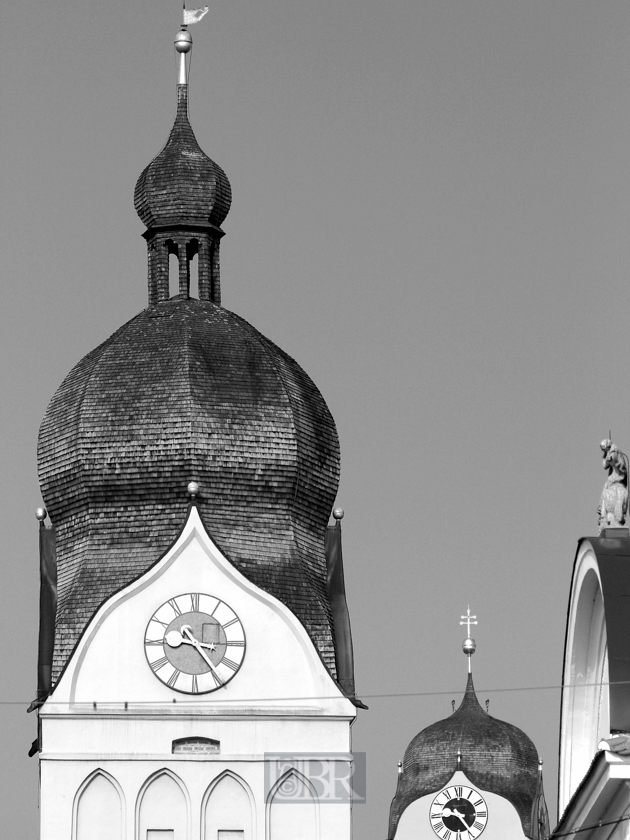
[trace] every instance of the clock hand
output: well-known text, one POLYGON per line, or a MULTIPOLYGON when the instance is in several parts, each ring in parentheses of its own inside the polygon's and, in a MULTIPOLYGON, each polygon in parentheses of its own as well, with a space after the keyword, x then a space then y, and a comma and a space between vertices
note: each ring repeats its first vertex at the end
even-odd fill
POLYGON ((206 662, 220 685, 224 686, 224 684, 210 659, 202 648, 201 645, 193 635, 190 626, 184 624, 181 628, 182 635, 189 639, 191 643, 206 662))
POLYGON ((448 817, 456 817, 462 822, 468 832, 469 826, 465 821, 459 811, 445 807, 442 812, 443 816, 448 817))
POLYGON ((189 640, 184 639, 179 631, 173 630, 165 634, 164 638, 167 643, 170 647, 178 647, 184 642, 190 643, 189 640))
POLYGON ((453 816, 456 816, 465 827, 465 828, 468 832, 469 826, 466 822, 463 817, 459 812, 454 810, 453 812, 453 816))
MULTIPOLYGON (((193 641, 187 638, 184 638, 180 632, 176 630, 167 632, 164 638, 170 647, 178 647, 182 644, 194 645, 193 641)), ((200 646, 211 650, 216 650, 216 643, 209 643, 197 642, 200 646)))

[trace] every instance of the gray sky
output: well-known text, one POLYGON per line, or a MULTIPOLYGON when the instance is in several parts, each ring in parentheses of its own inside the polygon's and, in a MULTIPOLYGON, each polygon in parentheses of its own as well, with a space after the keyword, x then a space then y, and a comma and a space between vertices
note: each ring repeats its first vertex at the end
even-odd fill
MULTIPOLYGON (((190 116, 201 147, 226 170, 235 194, 222 245, 223 302, 293 355, 317 382, 338 424, 342 450, 342 479, 338 501, 345 509, 344 549, 359 695, 447 691, 443 696, 372 698, 354 727, 354 748, 368 752, 368 804, 355 809, 355 837, 384 840, 398 760, 417 731, 448 714, 466 685, 460 616, 468 603, 479 618, 474 669, 480 699, 491 698, 490 713, 524 728, 544 758, 547 798, 555 813, 559 690, 532 690, 490 694, 487 689, 559 685, 571 569, 577 538, 596 532, 596 507, 604 477, 597 443, 609 433, 627 452, 630 447, 627 331, 630 215, 630 7, 625 0, 356 0, 313 2, 233 0, 216 3, 194 34, 190 116)), ((4 6, 0 29, 3 304, 0 308, 4 397, 1 408, 3 541, 1 563, 2 701, 21 701, 19 706, 0 706, 2 734, 0 821, 8 837, 36 836, 37 762, 25 756, 37 722, 23 710, 35 693, 38 590, 36 436, 48 399, 77 360, 146 305, 146 253, 132 199, 135 178, 166 141, 175 109, 175 63, 172 48, 181 13, 176 0, 58 1, 4 6)))

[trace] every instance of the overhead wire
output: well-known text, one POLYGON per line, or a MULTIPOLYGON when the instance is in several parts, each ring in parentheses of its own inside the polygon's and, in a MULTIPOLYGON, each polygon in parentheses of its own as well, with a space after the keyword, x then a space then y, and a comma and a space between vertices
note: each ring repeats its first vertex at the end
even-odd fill
POLYGON ((572 836, 581 832, 590 831, 606 826, 617 825, 625 821, 630 820, 630 813, 612 821, 600 821, 592 825, 580 827, 567 832, 556 833, 552 831, 549 840, 555 840, 560 837, 567 837, 572 836))
MULTIPOLYGON (((485 688, 474 689, 476 694, 513 693, 554 690, 578 690, 587 688, 630 684, 630 680, 619 681, 584 683, 577 685, 564 685, 559 684, 547 685, 511 687, 485 688)), ((221 697, 220 704, 240 703, 289 702, 331 700, 345 699, 341 697, 332 697, 328 695, 300 695, 293 696, 230 698, 221 697)), ((425 691, 407 692, 387 692, 375 694, 367 694, 353 695, 358 699, 369 700, 460 695, 462 692, 461 688, 454 690, 425 691)), ((175 698, 171 701, 165 700, 133 700, 134 705, 161 705, 168 706, 176 701, 181 704, 198 704, 199 700, 188 701, 175 698)), ((63 701, 55 701, 53 693, 46 702, 55 705, 93 706, 94 701, 87 700, 75 702, 63 701)), ((26 705, 32 701, 14 700, 0 700, 0 705, 26 705)), ((114 701, 98 701, 102 707, 110 707, 126 702, 121 700, 114 701)), ((211 693, 217 698, 216 692, 211 693)), ((203 698, 208 697, 204 693, 203 698)))

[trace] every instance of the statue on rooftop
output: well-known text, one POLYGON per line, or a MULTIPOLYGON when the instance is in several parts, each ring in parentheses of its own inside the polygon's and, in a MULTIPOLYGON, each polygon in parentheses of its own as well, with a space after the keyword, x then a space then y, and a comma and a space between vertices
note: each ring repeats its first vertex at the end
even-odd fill
POLYGON ((629 470, 628 457, 615 446, 609 438, 601 442, 600 446, 604 454, 603 465, 608 474, 601 496, 601 501, 598 509, 600 534, 604 528, 623 526, 626 522, 628 510, 628 474, 629 470))

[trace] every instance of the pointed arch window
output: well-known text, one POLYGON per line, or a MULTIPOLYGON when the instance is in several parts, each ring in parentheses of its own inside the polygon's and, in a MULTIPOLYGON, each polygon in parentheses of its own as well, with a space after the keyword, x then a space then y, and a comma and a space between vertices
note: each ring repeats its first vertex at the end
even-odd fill
POLYGON ((136 840, 189 840, 189 806, 187 793, 182 781, 166 768, 148 779, 139 794, 136 816, 136 840))
POLYGON ((97 770, 86 779, 79 789, 75 798, 73 821, 73 840, 122 840, 123 815, 124 811, 122 791, 113 777, 101 770, 97 770))
POLYGON ((202 840, 253 840, 254 806, 253 796, 247 784, 239 777, 230 771, 226 771, 213 782, 204 796, 202 808, 202 840))
POLYGON ((295 769, 291 769, 280 778, 270 792, 267 804, 267 835, 270 840, 319 840, 319 804, 316 793, 310 781, 295 769))

